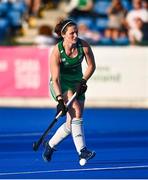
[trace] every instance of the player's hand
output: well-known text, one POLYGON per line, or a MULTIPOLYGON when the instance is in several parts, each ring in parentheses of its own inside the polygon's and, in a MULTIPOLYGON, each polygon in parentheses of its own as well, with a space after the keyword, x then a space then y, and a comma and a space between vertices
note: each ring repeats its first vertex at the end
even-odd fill
POLYGON ((77 96, 79 96, 85 93, 87 89, 87 83, 86 85, 87 81, 84 79, 82 79, 78 85, 77 88, 77 96))
POLYGON ((58 102, 57 109, 57 113, 58 115, 60 111, 61 112, 62 110, 62 112, 61 116, 65 116, 68 110, 64 103, 63 99, 59 99, 61 100, 57 100, 58 102))

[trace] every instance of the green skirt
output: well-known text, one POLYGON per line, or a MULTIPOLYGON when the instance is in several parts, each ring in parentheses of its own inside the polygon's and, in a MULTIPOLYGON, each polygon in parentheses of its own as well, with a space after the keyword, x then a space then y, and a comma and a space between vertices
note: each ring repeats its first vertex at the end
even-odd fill
MULTIPOLYGON (((76 88, 79 82, 80 81, 71 81, 65 80, 60 83, 61 85, 62 94, 63 94, 69 90, 71 90, 74 94, 76 92, 76 88)), ((53 87, 53 83, 51 79, 50 81, 50 92, 52 96, 54 99, 55 101, 56 99, 56 95, 53 87)), ((80 95, 78 98, 77 96, 77 100, 84 101, 85 99, 85 94, 80 95)))

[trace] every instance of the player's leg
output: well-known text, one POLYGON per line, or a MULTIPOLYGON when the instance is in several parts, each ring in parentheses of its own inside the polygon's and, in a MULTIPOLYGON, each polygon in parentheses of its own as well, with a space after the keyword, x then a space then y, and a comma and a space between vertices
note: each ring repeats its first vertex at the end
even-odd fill
POLYGON ((85 147, 86 147, 84 132, 83 125, 82 113, 83 109, 81 109, 79 102, 76 100, 75 100, 72 105, 71 109, 69 111, 71 115, 72 119, 71 126, 71 130, 72 136, 76 149, 78 153, 79 155, 82 148, 83 149, 85 147))
MULTIPOLYGON (((80 164, 81 165, 85 165, 86 163, 87 160, 88 162, 88 160, 93 158, 94 157, 96 153, 94 151, 88 150, 86 146, 80 150, 79 158, 80 162, 79 160, 80 164), (85 160, 83 160, 84 158, 85 160)), ((78 101, 80 106, 81 112, 81 114, 83 114, 84 106, 84 102, 85 104, 84 100, 80 100, 78 101)))
MULTIPOLYGON (((42 156, 44 157, 42 158, 46 161, 50 161, 51 159, 51 157, 56 148, 56 146, 66 138, 71 132, 71 130, 68 122, 71 122, 71 117, 69 113, 67 113, 66 122, 68 123, 63 123, 57 130, 53 136, 49 141, 47 141, 45 145, 45 149, 42 156)), ((67 94, 66 92, 64 95, 64 98, 65 102, 68 101, 67 94)))
MULTIPOLYGON (((83 122, 82 116, 84 107, 84 100, 82 101, 75 100, 72 105, 71 109, 69 111, 71 115, 72 119, 71 126, 71 131, 73 139, 77 152, 78 152, 80 161, 83 159, 85 159, 85 163, 86 163, 86 161, 94 157, 95 156, 95 152, 93 151, 88 150, 86 147, 84 131, 83 122)), ((85 164, 81 164, 84 165, 85 165, 85 164)))
POLYGON ((50 140, 46 142, 45 147, 45 151, 43 152, 43 156, 42 154, 44 160, 46 161, 50 161, 53 153, 55 150, 57 145, 61 142, 71 133, 69 128, 66 127, 66 123, 63 123, 57 130, 56 132, 50 140))

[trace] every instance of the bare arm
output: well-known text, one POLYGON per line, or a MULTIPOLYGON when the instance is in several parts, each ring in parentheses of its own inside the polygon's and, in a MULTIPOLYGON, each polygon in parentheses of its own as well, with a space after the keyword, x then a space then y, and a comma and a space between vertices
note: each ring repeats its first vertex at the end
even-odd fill
POLYGON ((89 0, 86 5, 87 6, 81 7, 82 12, 83 11, 91 11, 93 7, 93 1, 91 0, 89 0))
POLYGON ((83 41, 82 41, 84 53, 85 53, 85 57, 87 65, 86 71, 84 73, 83 77, 86 81, 87 80, 91 77, 94 72, 96 67, 93 53, 90 47, 87 42, 83 41))
POLYGON ((60 57, 57 45, 56 45, 53 50, 51 56, 50 64, 51 76, 53 84, 54 89, 56 96, 59 95, 61 95, 62 94, 61 89, 59 78, 60 76, 60 57))

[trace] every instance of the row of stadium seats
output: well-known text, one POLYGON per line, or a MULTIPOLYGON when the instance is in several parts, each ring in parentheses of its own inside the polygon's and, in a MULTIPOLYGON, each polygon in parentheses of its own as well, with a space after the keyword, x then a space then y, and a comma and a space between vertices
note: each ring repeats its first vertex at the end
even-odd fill
MULTIPOLYGON (((106 16, 107 10, 110 6, 111 5, 111 1, 109 0, 95 0, 94 7, 94 11, 102 15, 106 16)), ((131 1, 129 0, 121 0, 123 5, 126 10, 127 8, 127 12, 128 11, 132 8, 131 1)))
MULTIPOLYGON (((94 30, 101 31, 107 28, 108 23, 108 19, 107 10, 110 6, 111 4, 111 0, 95 0, 94 7, 93 6, 93 11, 99 15, 101 16, 95 18, 88 15, 89 16, 83 17, 74 18, 75 21, 76 19, 76 22, 80 23, 82 22, 88 26, 92 29, 94 30)), ((128 11, 132 9, 132 4, 131 0, 121 0, 122 3, 125 9, 128 11)))
POLYGON ((106 29, 108 22, 108 18, 106 17, 99 18, 89 17, 79 17, 76 19, 75 20, 78 24, 83 23, 87 25, 87 26, 93 30, 99 31, 97 30, 101 31, 105 29, 106 29))
POLYGON ((25 1, 19 0, 21 1, 17 1, 17 3, 3 2, 0 3, 0 33, 1 31, 0 36, 0 40, 3 40, 8 33, 13 30, 15 31, 15 30, 21 26, 22 22, 22 18, 25 12, 26 12, 26 8, 27 8, 24 2, 25 1))
MULTIPOLYGON (((107 10, 111 5, 112 0, 95 0, 93 1, 94 3, 93 12, 94 12, 99 15, 97 16, 92 16, 88 14, 87 16, 82 16, 74 17, 74 20, 79 24, 86 24, 90 30, 98 32, 102 37, 101 38, 98 43, 95 43, 95 45, 125 45, 129 44, 129 42, 128 37, 122 37, 113 41, 113 40, 103 37, 104 33, 108 26, 109 19, 108 17, 107 10)), ((14 35, 9 32, 15 31, 14 32, 19 28, 21 27, 23 18, 26 12, 28 7, 26 5, 24 0, 19 0, 14 3, 6 2, 0 2, 0 41, 4 39, 9 35, 11 34, 11 36, 14 35)), ((121 0, 122 3, 126 10, 129 11, 132 9, 132 1, 130 0, 121 0)))
MULTIPOLYGON (((104 37, 104 33, 107 28, 108 30, 109 19, 107 10, 108 10, 110 6, 111 8, 112 0, 94 0, 94 5, 92 11, 95 13, 90 14, 89 11, 87 15, 86 13, 83 15, 79 14, 79 16, 75 15, 70 16, 73 20, 77 22, 78 26, 80 24, 84 24, 91 30, 100 33, 101 37, 99 41, 94 43, 93 41, 93 43, 89 41, 91 44, 100 45, 129 45, 129 40, 127 36, 127 35, 119 37, 118 39, 113 40, 109 38, 104 37)), ((127 11, 127 12, 131 10, 132 8, 132 1, 130 0, 121 0, 123 6, 127 11)))

